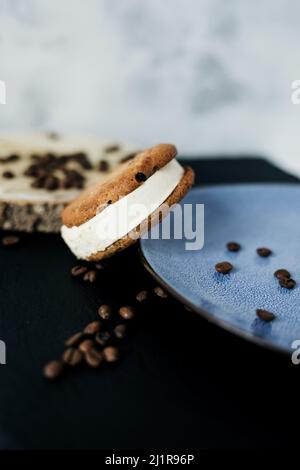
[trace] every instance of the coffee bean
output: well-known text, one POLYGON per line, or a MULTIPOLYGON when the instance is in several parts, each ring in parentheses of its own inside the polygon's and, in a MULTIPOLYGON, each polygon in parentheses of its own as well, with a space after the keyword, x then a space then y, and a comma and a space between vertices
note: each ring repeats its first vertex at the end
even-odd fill
POLYGON ((111 336, 109 332, 105 331, 100 331, 100 332, 96 334, 95 341, 101 346, 103 346, 107 344, 111 338, 111 336))
POLYGON ((142 302, 148 299, 149 297, 149 292, 147 290, 143 290, 139 292, 136 296, 136 300, 140 302, 142 302))
POLYGON ((47 364, 46 365, 43 370, 43 373, 46 378, 50 380, 54 380, 60 377, 61 376, 64 369, 64 365, 62 361, 60 360, 54 360, 56 361, 52 361, 47 364))
POLYGON ((96 281, 97 275, 97 271, 93 270, 90 270, 85 273, 83 278, 85 282, 86 281, 92 283, 96 281))
POLYGON ((276 317, 273 313, 262 309, 257 309, 256 311, 256 315, 262 320, 268 322, 269 322, 275 319, 276 317))
POLYGON ((83 341, 82 341, 79 346, 79 350, 85 354, 88 351, 92 348, 94 347, 94 341, 91 339, 87 339, 83 341))
POLYGON ((139 173, 136 173, 135 177, 138 182, 145 182, 147 180, 147 176, 143 173, 141 172, 137 172, 139 173))
POLYGON ((120 316, 125 319, 128 320, 132 319, 135 315, 135 312, 133 308, 129 306, 124 306, 120 308, 119 311, 120 316))
POLYGON ((107 153, 113 153, 120 150, 120 145, 116 144, 108 146, 103 150, 107 153))
POLYGON ((7 179, 12 179, 16 176, 15 175, 13 172, 9 171, 6 171, 4 172, 3 172, 2 176, 7 179))
POLYGON ((95 270, 96 269, 99 271, 103 270, 104 269, 105 269, 103 264, 99 263, 97 263, 93 266, 95 266, 95 270))
POLYGON ((79 277, 86 273, 87 271, 87 267, 78 265, 72 268, 71 273, 73 277, 79 277))
POLYGON ((126 335, 126 326, 122 324, 120 324, 115 327, 114 332, 115 336, 119 339, 123 339, 126 335))
POLYGON ((158 297, 163 298, 168 298, 168 294, 159 286, 158 286, 154 288, 154 292, 158 297))
POLYGON ((236 252, 240 250, 241 246, 239 243, 235 242, 228 242, 227 245, 226 244, 228 250, 232 252, 236 252))
POLYGON ((65 341, 65 345, 69 347, 72 346, 77 346, 83 338, 83 333, 81 332, 77 332, 79 333, 76 333, 70 337, 65 341))
POLYGON ((279 280, 279 282, 280 286, 287 289, 293 289, 296 285, 296 281, 294 279, 290 278, 283 278, 279 280))
POLYGON ((110 305, 109 305, 104 304, 99 307, 98 312, 99 315, 102 319, 107 320, 111 317, 112 311, 112 309, 110 305))
POLYGON ((91 334, 91 335, 95 334, 100 331, 101 327, 102 326, 100 321, 93 321, 86 326, 83 331, 84 334, 91 334))
POLYGON ((104 360, 104 354, 100 351, 97 350, 93 348, 90 348, 86 353, 84 357, 86 362, 90 367, 95 368, 99 367, 100 365, 104 360))
POLYGON ((115 362, 119 359, 119 351, 116 347, 112 346, 107 346, 109 347, 104 348, 103 353, 105 360, 110 363, 115 362))
POLYGON ((101 160, 99 163, 98 167, 99 171, 103 172, 107 172, 109 169, 109 163, 105 160, 101 160))
POLYGON ((17 245, 20 242, 20 238, 18 236, 10 235, 11 236, 6 236, 2 238, 2 242, 3 246, 9 247, 17 245))
POLYGON ((216 271, 219 273, 223 274, 227 274, 233 269, 233 265, 230 263, 226 261, 218 263, 215 266, 216 271))
POLYGON ((82 358, 82 352, 76 348, 70 347, 64 351, 62 358, 65 363, 71 366, 75 366, 77 365, 81 362, 82 358))
POLYGON ((278 279, 288 279, 292 276, 291 275, 288 270, 284 269, 278 269, 278 270, 274 272, 274 276, 278 279))
POLYGON ((256 248, 258 249, 256 250, 257 254, 261 257, 267 257, 271 255, 272 253, 273 252, 269 249, 264 247, 260 248, 256 248))

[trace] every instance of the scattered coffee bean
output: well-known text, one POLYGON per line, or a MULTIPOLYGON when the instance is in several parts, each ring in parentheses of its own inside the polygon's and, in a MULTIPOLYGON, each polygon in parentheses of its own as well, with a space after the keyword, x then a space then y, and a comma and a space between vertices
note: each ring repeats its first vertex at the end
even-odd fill
POLYGON ((60 360, 50 361, 44 368, 43 371, 45 377, 50 380, 54 380, 59 378, 61 376, 64 369, 64 365, 62 361, 60 360))
POLYGON ((79 333, 76 333, 70 337, 65 341, 65 345, 69 347, 72 346, 77 346, 79 344, 83 337, 83 333, 81 332, 77 332, 79 333))
POLYGON ((226 261, 218 263, 215 266, 216 271, 219 273, 223 274, 227 274, 233 269, 233 265, 230 263, 226 261))
POLYGON ((139 292, 136 296, 136 300, 140 302, 142 302, 148 299, 149 297, 149 292, 147 290, 143 290, 139 292))
POLYGON ((20 238, 18 236, 10 235, 11 236, 6 236, 2 238, 2 242, 3 246, 9 247, 17 245, 20 242, 20 238))
POLYGON ((103 353, 105 360, 110 363, 115 362, 119 359, 119 352, 117 348, 113 346, 109 346, 105 348, 104 347, 103 353))
POLYGON ((90 367, 95 368, 99 367, 100 365, 104 360, 104 354, 100 351, 97 350, 93 348, 90 348, 86 353, 84 357, 86 362, 90 367))
POLYGON ((287 289, 293 289, 296 285, 296 281, 294 279, 290 278, 283 278, 279 280, 279 282, 280 286, 287 289))
POLYGON ((269 249, 264 247, 260 248, 256 248, 258 249, 256 250, 257 254, 261 257, 267 257, 271 255, 272 253, 273 252, 269 249))
POLYGON ((139 173, 136 173, 135 177, 138 182, 145 182, 147 180, 147 176, 143 173, 141 172, 137 172, 139 173))
POLYGON ((79 350, 73 347, 70 347, 64 351, 62 358, 65 363, 71 366, 75 366, 79 364, 81 362, 82 358, 82 352, 79 350))
POLYGON ((2 176, 7 179, 12 179, 16 176, 15 175, 13 172, 9 171, 6 171, 4 172, 3 172, 2 176))
POLYGON ((168 296, 168 294, 159 286, 158 286, 154 288, 154 292, 158 297, 163 298, 167 298, 168 296))
POLYGON ((240 250, 241 246, 239 243, 235 242, 228 242, 227 245, 226 244, 228 250, 232 252, 236 252, 240 250))
POLYGON ((99 307, 98 312, 99 315, 102 319, 107 320, 111 317, 112 313, 112 309, 110 305, 109 305, 104 304, 99 307))
POLYGON ((292 276, 291 275, 288 270, 284 269, 277 269, 279 270, 275 271, 274 276, 278 279, 288 279, 292 276))
POLYGON ((126 320, 128 320, 132 319, 135 315, 135 311, 132 307, 128 306, 124 306, 120 308, 119 311, 120 316, 126 320))
POLYGON ((98 168, 100 172, 107 172, 109 169, 109 163, 105 160, 101 160, 99 163, 98 168))
POLYGON ((83 278, 85 282, 86 281, 92 283, 96 281, 97 275, 97 271, 93 270, 90 270, 85 273, 83 278))
POLYGON ((276 317, 273 313, 262 309, 257 309, 256 311, 256 315, 262 320, 268 322, 269 322, 275 319, 276 317))
POLYGON ((79 277, 86 273, 87 271, 87 267, 78 265, 72 268, 71 273, 73 277, 79 277))
POLYGON ((114 332, 115 336, 119 339, 123 339, 126 335, 126 326, 122 324, 120 324, 115 327, 114 332))
POLYGON ((91 335, 95 334, 100 331, 101 327, 102 326, 100 321, 93 321, 86 326, 83 331, 84 334, 91 334, 91 335))
POLYGON ((111 336, 109 332, 105 331, 100 331, 100 332, 96 334, 95 341, 101 346, 103 346, 107 344, 111 338, 111 336))
POLYGON ((96 269, 99 271, 103 270, 104 269, 105 269, 103 264, 99 263, 97 263, 93 266, 95 266, 95 270, 96 269))
POLYGON ((120 150, 120 145, 116 144, 114 144, 109 146, 108 146, 103 150, 107 153, 112 153, 116 152, 120 150))
POLYGON ((88 351, 92 348, 94 347, 94 341, 91 339, 87 339, 83 341, 82 341, 79 346, 79 350, 85 354, 88 351))

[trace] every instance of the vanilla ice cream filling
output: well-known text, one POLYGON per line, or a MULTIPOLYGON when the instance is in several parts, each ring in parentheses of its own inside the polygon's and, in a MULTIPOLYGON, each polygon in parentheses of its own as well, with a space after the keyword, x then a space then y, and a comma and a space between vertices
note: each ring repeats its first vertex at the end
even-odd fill
POLYGON ((157 171, 140 186, 130 193, 104 209, 92 218, 79 226, 70 227, 62 226, 61 232, 64 240, 77 258, 86 258, 98 252, 103 251, 117 241, 125 236, 133 230, 139 225, 167 199, 174 190, 180 181, 184 173, 183 167, 174 159, 157 171))

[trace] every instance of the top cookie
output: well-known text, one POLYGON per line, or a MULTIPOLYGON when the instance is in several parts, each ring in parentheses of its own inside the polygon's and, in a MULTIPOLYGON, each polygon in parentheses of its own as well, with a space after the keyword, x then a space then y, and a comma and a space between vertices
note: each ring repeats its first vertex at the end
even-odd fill
POLYGON ((137 154, 132 160, 125 163, 117 169, 104 181, 98 183, 82 192, 79 197, 66 207, 62 214, 62 223, 68 227, 78 226, 86 222, 96 215, 100 209, 115 202, 135 190, 157 171, 166 165, 176 156, 177 152, 176 147, 170 144, 161 144, 137 154))

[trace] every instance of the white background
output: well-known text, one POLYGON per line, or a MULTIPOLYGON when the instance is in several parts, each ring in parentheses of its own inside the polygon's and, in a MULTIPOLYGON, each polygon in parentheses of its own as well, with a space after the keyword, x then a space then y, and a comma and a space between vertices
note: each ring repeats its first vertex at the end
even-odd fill
POLYGON ((51 129, 67 132, 91 132, 101 136, 128 140, 143 145, 169 141, 177 144, 180 152, 204 155, 250 153, 265 155, 300 173, 299 143, 300 107, 291 103, 291 82, 300 78, 300 2, 296 0, 6 0, 0 0, 0 78, 7 83, 7 105, 0 105, 0 131, 11 130, 51 129))

